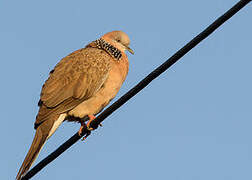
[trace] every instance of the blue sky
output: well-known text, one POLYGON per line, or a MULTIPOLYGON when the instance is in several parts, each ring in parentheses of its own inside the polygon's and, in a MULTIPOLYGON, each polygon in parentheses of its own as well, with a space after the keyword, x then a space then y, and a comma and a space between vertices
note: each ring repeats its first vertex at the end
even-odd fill
MULTIPOLYGON (((33 179, 117 179, 124 180, 133 179, 215 180, 252 179, 252 130, 252 95, 251 72, 252 63, 251 59, 252 25, 251 21, 252 11, 251 3, 186 55, 177 63, 131 100, 105 120, 104 126, 93 132, 86 142, 78 142, 57 159, 36 175, 33 179)), ((83 1, 79 0, 71 1, 60 0, 54 1, 14 1, 0 0, 0 31, 1 67, 0 76, 1 84, 0 105, 1 119, 0 134, 2 138, 2 145, 0 149, 0 159, 1 179, 14 179, 32 141, 35 132, 33 126, 38 108, 37 104, 42 84, 47 78, 49 72, 59 60, 73 51, 83 47, 103 34, 113 30, 123 30, 130 36, 135 55, 129 54, 130 66, 129 74, 116 99, 123 94, 195 36, 238 1, 234 0, 220 0, 204 1, 200 0, 166 1, 159 0, 146 2, 129 0, 122 2, 113 0, 101 1, 83 1)), ((73 123, 64 123, 44 147, 35 164, 41 160, 71 136, 79 129, 80 125, 73 123)))

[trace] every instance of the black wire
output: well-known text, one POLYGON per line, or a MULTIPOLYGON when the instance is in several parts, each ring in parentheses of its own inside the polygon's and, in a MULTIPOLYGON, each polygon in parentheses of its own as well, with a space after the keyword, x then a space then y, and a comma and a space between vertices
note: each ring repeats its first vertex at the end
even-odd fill
MULTIPOLYGON (((189 51, 193 48, 214 31, 221 25, 230 18, 251 1, 252 0, 241 0, 236 4, 229 10, 215 21, 186 45, 178 51, 164 63, 153 71, 146 77, 124 95, 115 102, 100 114, 96 119, 91 122, 90 126, 96 129, 101 122, 112 113, 120 107, 144 88, 153 80, 159 76, 159 75, 165 71, 175 63, 189 51)), ((26 180, 31 178, 48 164, 54 160, 66 150, 79 140, 81 138, 77 133, 68 140, 34 167, 24 176, 23 176, 22 180, 26 180)), ((88 132, 85 128, 83 134, 84 135, 88 133, 88 132)))

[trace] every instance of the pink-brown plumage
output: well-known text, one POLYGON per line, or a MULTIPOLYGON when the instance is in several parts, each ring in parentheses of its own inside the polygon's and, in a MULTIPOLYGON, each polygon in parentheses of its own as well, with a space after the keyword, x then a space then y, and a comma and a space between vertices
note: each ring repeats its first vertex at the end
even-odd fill
POLYGON ((16 178, 18 180, 28 171, 46 141, 55 131, 64 120, 72 121, 76 121, 76 119, 82 119, 88 116, 97 114, 113 99, 118 92, 126 77, 128 72, 129 64, 127 56, 125 53, 126 50, 133 52, 129 47, 130 41, 127 35, 121 31, 113 31, 106 34, 99 39, 99 41, 93 41, 84 48, 76 51, 63 58, 56 66, 43 86, 41 93, 41 98, 39 104, 40 108, 35 123, 36 133, 33 142, 27 155, 20 169, 16 178))

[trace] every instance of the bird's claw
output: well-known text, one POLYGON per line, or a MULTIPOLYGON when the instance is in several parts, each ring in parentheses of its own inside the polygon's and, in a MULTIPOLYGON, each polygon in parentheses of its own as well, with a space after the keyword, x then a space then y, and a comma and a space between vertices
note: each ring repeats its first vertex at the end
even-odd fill
POLYGON ((91 122, 96 118, 94 115, 88 115, 89 119, 86 126, 88 127, 86 128, 90 131, 95 130, 91 127, 90 126, 91 122))
MULTIPOLYGON (((90 135, 92 130, 94 130, 91 126, 90 128, 90 124, 96 117, 93 115, 88 115, 89 120, 88 121, 86 125, 85 122, 82 121, 81 124, 80 131, 79 129, 78 133, 81 137, 83 129, 86 128, 87 130, 86 135, 82 138, 82 142, 83 141, 90 135)), ((103 126, 101 124, 98 125, 103 126)))

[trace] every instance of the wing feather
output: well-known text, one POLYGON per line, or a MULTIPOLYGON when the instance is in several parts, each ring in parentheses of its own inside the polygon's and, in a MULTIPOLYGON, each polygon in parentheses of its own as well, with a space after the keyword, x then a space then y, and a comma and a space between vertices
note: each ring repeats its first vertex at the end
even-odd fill
POLYGON ((89 98, 95 94, 100 88, 107 79, 110 68, 110 56, 106 53, 102 52, 103 50, 89 47, 78 50, 62 59, 55 67, 49 77, 46 81, 42 88, 41 95, 41 99, 42 105, 37 116, 35 124, 41 124, 50 114, 55 113, 62 113, 70 110, 85 100, 89 98), (101 57, 101 53, 103 54, 101 57))
MULTIPOLYGON (((41 99, 44 104, 48 107, 54 107, 58 105, 68 98, 72 97, 80 99, 87 98, 91 97, 101 86, 105 81, 108 74, 110 68, 110 64, 109 59, 102 56, 97 56, 97 52, 99 55, 101 50, 94 48, 85 48, 76 53, 70 55, 64 58, 63 58, 61 62, 57 64, 53 72, 45 83, 42 89, 41 95, 41 99)), ((110 56, 105 56, 106 57, 110 56)))

